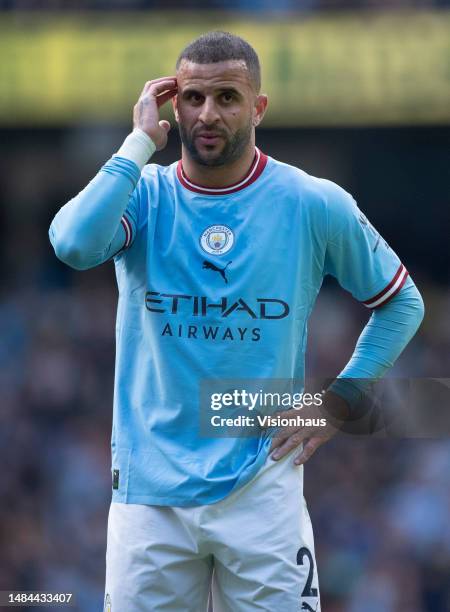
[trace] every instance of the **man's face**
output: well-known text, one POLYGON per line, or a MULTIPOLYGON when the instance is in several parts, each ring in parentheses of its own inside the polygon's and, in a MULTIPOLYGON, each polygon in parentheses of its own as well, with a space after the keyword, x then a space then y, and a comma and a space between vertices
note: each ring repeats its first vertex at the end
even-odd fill
POLYGON ((183 59, 177 73, 178 94, 173 103, 182 143, 194 161, 205 166, 220 166, 232 163, 241 157, 254 136, 254 128, 262 119, 267 101, 265 96, 258 96, 254 86, 250 80, 245 61, 233 60, 209 64, 197 64, 183 59))

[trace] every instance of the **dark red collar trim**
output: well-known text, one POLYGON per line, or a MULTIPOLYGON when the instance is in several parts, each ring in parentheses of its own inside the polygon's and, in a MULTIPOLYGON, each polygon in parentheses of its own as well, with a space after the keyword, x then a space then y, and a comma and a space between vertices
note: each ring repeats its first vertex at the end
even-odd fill
POLYGON ((186 188, 194 192, 203 194, 204 195, 225 195, 233 193, 245 188, 254 182, 261 174, 267 163, 268 157, 257 148, 255 146, 255 157, 250 168, 245 177, 238 182, 221 188, 213 188, 200 185, 194 183, 187 178, 183 169, 181 159, 177 165, 177 176, 181 184, 186 188))

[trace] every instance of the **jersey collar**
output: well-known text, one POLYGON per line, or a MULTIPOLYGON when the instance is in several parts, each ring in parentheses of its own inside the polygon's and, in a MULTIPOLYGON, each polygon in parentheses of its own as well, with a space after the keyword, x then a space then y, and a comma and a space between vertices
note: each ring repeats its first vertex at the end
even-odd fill
POLYGON ((193 182, 187 178, 184 172, 181 159, 177 165, 177 176, 180 182, 183 186, 191 191, 207 195, 226 195, 236 192, 245 188, 254 182, 260 176, 266 165, 268 157, 257 148, 255 146, 255 156, 251 166, 245 177, 238 182, 221 188, 214 188, 203 186, 193 182))

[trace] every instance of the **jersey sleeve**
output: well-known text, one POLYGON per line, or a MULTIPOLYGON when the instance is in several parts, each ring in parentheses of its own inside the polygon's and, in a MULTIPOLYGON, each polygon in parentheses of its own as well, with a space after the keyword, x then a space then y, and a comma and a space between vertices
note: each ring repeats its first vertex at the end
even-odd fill
POLYGON ((126 209, 123 213, 120 220, 120 224, 112 240, 109 252, 110 252, 110 258, 120 257, 133 243, 137 233, 138 226, 139 204, 139 195, 138 188, 136 188, 130 199, 126 209))
POLYGON ((408 272, 395 253, 358 207, 352 196, 333 183, 327 199, 327 243, 325 261, 325 273, 334 276, 342 287, 348 291, 368 308, 376 308, 385 304, 400 291, 406 280, 408 272))
POLYGON ((81 270, 91 268, 119 255, 132 244, 137 231, 140 202, 139 180, 141 172, 134 162, 116 155, 107 162, 85 188, 57 212, 49 228, 49 237, 57 256, 65 263, 76 269, 81 270))

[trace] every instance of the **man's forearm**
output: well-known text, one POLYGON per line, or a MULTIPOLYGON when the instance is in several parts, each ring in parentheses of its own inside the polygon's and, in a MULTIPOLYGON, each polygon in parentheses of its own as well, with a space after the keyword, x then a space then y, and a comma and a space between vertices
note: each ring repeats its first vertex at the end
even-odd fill
POLYGON ((123 246, 123 239, 121 244, 117 243, 122 218, 139 179, 141 170, 154 150, 154 145, 148 137, 134 132, 126 140, 117 153, 105 164, 94 178, 78 195, 61 208, 53 220, 49 232, 50 240, 58 257, 67 264, 77 269, 85 269, 99 264, 106 260, 123 246))
POLYGON ((343 397, 351 404, 357 401, 366 384, 383 376, 386 372, 395 362, 416 332, 423 318, 424 312, 424 305, 420 294, 412 280, 409 277, 401 291, 390 300, 386 305, 374 310, 370 319, 364 328, 358 340, 353 355, 335 383, 331 387, 334 391, 343 397), (340 379, 351 379, 351 381, 345 381, 340 379))

